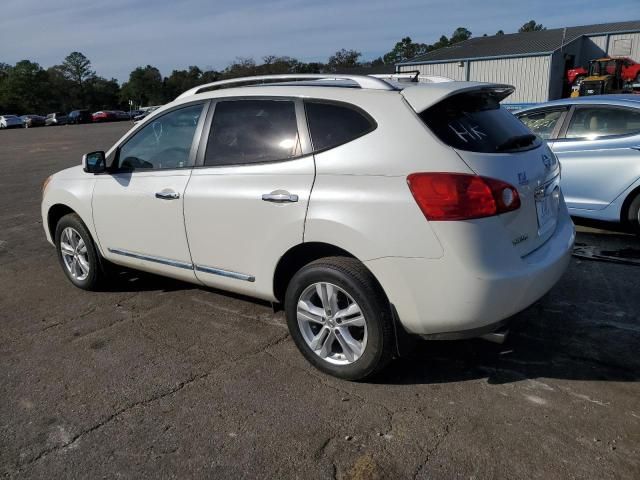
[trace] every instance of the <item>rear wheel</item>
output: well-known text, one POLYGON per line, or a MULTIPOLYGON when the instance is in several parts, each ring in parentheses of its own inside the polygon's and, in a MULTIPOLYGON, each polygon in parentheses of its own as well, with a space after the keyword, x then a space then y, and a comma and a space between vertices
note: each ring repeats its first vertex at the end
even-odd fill
POLYGON ((636 235, 640 235, 640 192, 631 202, 627 210, 627 221, 629 225, 633 231, 636 235))
POLYGON ((75 214, 68 214, 61 218, 56 227, 55 236, 55 244, 59 260, 64 272, 69 280, 77 287, 86 290, 97 290, 105 281, 106 275, 102 268, 100 256, 89 232, 79 216, 75 214))
POLYGON ((290 333, 298 348, 308 361, 323 372, 349 380, 361 380, 376 374, 391 360, 393 349, 393 334, 390 305, 372 274, 356 259, 344 257, 331 257, 311 262, 294 275, 287 289, 285 301, 286 316, 290 333))

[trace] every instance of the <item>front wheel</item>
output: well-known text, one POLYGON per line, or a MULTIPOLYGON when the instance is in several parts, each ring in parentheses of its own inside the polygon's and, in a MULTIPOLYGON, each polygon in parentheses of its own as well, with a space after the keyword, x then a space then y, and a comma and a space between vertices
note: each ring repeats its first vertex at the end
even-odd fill
POLYGON ((59 260, 64 272, 69 280, 77 287, 86 290, 96 290, 105 281, 105 273, 101 267, 99 254, 90 234, 79 216, 75 214, 68 214, 61 218, 56 227, 55 236, 55 244, 59 260))
POLYGON ((381 288, 369 270, 356 259, 345 257, 330 257, 315 261, 305 266, 294 275, 287 289, 285 300, 285 307, 288 327, 291 335, 298 348, 308 361, 321 371, 347 380, 363 380, 376 374, 391 360, 393 351, 393 329, 390 305, 381 288))

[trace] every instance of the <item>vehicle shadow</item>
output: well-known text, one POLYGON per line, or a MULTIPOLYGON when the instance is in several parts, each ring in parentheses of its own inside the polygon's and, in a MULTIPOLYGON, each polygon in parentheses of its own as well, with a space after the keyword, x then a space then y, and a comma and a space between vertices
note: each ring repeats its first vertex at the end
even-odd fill
POLYGON ((640 360, 637 353, 640 342, 640 327, 635 323, 586 321, 571 311, 552 313, 541 304, 537 304, 513 318, 508 339, 502 346, 479 339, 456 341, 429 341, 417 342, 413 351, 406 356, 395 361, 375 379, 373 383, 386 384, 432 384, 484 379, 491 384, 504 384, 528 379, 545 378, 598 381, 616 381, 631 382, 640 380, 640 360))

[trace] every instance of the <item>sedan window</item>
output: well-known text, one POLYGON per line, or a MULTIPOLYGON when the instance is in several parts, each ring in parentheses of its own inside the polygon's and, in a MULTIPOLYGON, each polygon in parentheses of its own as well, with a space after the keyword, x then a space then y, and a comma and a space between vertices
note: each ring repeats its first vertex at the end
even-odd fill
POLYGON ((126 170, 151 169, 169 169, 182 168, 191 166, 189 160, 190 152, 194 136, 203 105, 199 104, 172 111, 155 119, 140 130, 119 149, 118 160, 118 168, 126 170))
POLYGON ((527 112, 517 116, 529 129, 543 139, 550 139, 561 118, 566 109, 567 108, 561 108, 559 109, 527 112))
POLYGON ((566 138, 576 139, 581 138, 590 140, 602 137, 620 136, 640 133, 640 110, 626 108, 604 107, 578 107, 574 113, 566 133, 566 138))

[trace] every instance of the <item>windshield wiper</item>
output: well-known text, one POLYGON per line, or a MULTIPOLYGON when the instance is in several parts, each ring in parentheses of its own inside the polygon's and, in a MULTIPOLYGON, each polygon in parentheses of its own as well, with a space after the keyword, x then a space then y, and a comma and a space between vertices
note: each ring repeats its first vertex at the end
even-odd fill
POLYGON ((522 135, 511 137, 496 147, 496 151, 501 151, 508 150, 514 148, 522 148, 530 145, 537 139, 536 135, 532 134, 526 134, 522 135))

